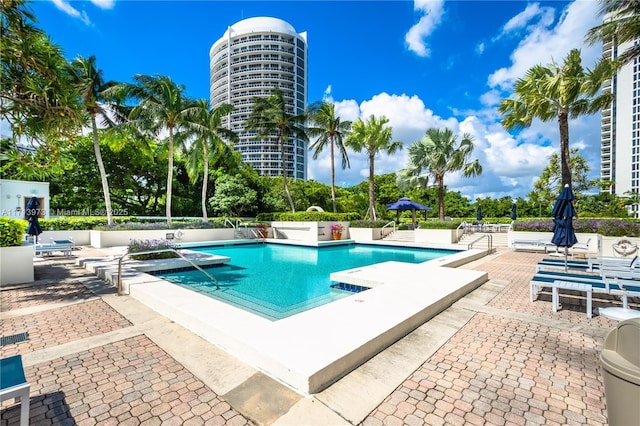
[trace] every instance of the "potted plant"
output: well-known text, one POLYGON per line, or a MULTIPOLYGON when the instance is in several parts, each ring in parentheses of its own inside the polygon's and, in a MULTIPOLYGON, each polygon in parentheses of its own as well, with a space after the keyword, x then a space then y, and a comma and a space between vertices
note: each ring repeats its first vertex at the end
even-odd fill
POLYGON ((342 233, 344 230, 344 226, 341 224, 335 224, 331 226, 332 235, 334 240, 340 240, 341 238, 342 233))

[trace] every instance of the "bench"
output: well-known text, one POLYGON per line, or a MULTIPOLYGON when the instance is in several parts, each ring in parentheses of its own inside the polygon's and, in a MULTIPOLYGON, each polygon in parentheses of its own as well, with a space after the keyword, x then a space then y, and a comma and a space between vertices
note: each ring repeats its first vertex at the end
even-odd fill
POLYGON ((0 402, 14 398, 20 401, 21 408, 20 413, 20 426, 29 426, 30 390, 30 385, 26 380, 21 355, 16 355, 11 357, 0 359, 0 402))

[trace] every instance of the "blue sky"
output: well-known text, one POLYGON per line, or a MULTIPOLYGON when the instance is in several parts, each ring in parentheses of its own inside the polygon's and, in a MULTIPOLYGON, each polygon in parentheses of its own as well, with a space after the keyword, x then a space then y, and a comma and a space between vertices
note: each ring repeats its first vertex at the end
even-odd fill
MULTIPOLYGON (((468 180, 454 173, 445 177, 445 185, 471 198, 481 197, 526 196, 559 144, 557 122, 534 122, 532 127, 518 133, 504 131, 496 108, 500 100, 510 96, 514 81, 534 65, 561 61, 571 48, 581 48, 584 67, 592 68, 602 52, 600 45, 589 46, 584 43, 585 32, 600 23, 599 3, 594 0, 536 2, 516 1, 284 1, 132 1, 110 0, 73 1, 54 0, 30 3, 40 26, 61 47, 68 58, 94 55, 107 80, 130 81, 134 74, 166 75, 185 87, 189 96, 208 99, 209 49, 228 27, 243 19, 258 16, 273 16, 287 21, 299 32, 307 32, 309 51, 309 102, 330 99, 343 119, 352 120, 372 115, 389 117, 395 139, 403 142, 405 149, 391 157, 383 155, 376 158, 376 174, 395 172, 406 166, 407 148, 422 137, 429 127, 449 127, 458 134, 471 133, 477 146, 472 156, 479 159, 485 169, 482 176, 468 180)), ((570 121, 571 146, 579 148, 591 166, 593 178, 599 176, 600 116, 594 115, 570 121)), ((364 181, 368 175, 368 161, 363 154, 350 153, 351 169, 335 171, 337 185, 348 186, 364 181)), ((329 159, 325 154, 315 161, 309 155, 309 178, 330 183, 329 159)))

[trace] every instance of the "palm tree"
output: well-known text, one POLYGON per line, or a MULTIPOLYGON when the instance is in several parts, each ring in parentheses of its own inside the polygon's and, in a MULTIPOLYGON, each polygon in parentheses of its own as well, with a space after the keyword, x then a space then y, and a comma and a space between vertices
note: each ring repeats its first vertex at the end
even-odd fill
MULTIPOLYGON (((636 1, 608 0, 601 0, 602 5, 600 15, 604 17, 604 23, 593 28, 586 34, 586 40, 592 45, 598 42, 605 43, 614 40, 616 47, 626 42, 631 42, 640 37, 640 2, 636 1)), ((640 44, 635 43, 619 54, 617 58, 621 65, 630 62, 635 58, 640 56, 640 44)))
POLYGON ((135 75, 134 84, 130 84, 123 87, 126 93, 140 102, 131 109, 129 117, 140 131, 156 136, 163 130, 168 131, 168 167, 166 197, 166 214, 168 228, 172 227, 171 207, 174 153, 174 135, 186 128, 189 117, 196 113, 197 107, 195 103, 184 95, 185 86, 174 83, 168 76, 161 76, 135 75))
POLYGON ((335 176, 334 151, 336 146, 340 154, 342 170, 350 166, 348 156, 344 142, 344 140, 350 131, 352 123, 349 121, 341 121, 340 117, 335 117, 335 105, 327 102, 323 102, 311 108, 310 119, 311 124, 316 124, 308 129, 311 136, 318 136, 317 140, 309 148, 315 150, 313 157, 315 160, 328 144, 330 148, 331 172, 331 193, 333 208, 333 213, 337 212, 335 190, 335 176))
POLYGON ((409 147, 409 166, 398 174, 398 182, 400 187, 407 187, 419 182, 425 186, 425 176, 421 173, 426 170, 438 186, 439 219, 444 221, 444 178, 447 173, 455 172, 461 170, 464 177, 473 177, 482 174, 482 167, 478 160, 467 162, 474 148, 473 137, 468 134, 464 134, 458 145, 456 136, 450 128, 441 129, 431 128, 426 131, 424 138, 409 147))
POLYGON ((82 114, 77 91, 73 84, 73 70, 70 63, 66 60, 61 48, 52 42, 45 32, 35 26, 36 18, 25 0, 2 1, 0 12, 1 35, 0 40, 0 112, 0 120, 10 127, 13 144, 8 155, 18 168, 24 167, 26 162, 30 162, 34 169, 39 168, 47 176, 61 161, 58 156, 71 137, 75 137, 82 124, 82 114), (15 146, 20 142, 27 141, 44 153, 48 163, 42 164, 33 155, 21 155, 15 146))
MULTIPOLYGON (((103 91, 115 84, 111 82, 105 83, 102 75, 102 71, 96 68, 95 60, 95 56, 90 56, 89 58, 79 57, 73 62, 75 73, 75 82, 78 88, 84 110, 88 113, 91 124, 92 133, 95 156, 97 162, 101 180, 108 221, 109 226, 114 224, 107 176, 100 149, 100 142, 98 136, 98 131, 97 118, 100 117, 103 125, 113 126, 114 124, 107 112, 103 91)), ((117 113, 114 108, 111 113, 117 113)))
POLYGON ((207 100, 201 99, 196 101, 197 108, 189 119, 189 131, 184 132, 183 137, 190 139, 195 136, 191 143, 187 160, 187 172, 192 182, 196 181, 201 170, 203 170, 202 197, 202 218, 204 223, 208 221, 206 204, 207 198, 207 189, 209 177, 209 161, 221 156, 232 149, 224 140, 233 141, 238 139, 237 133, 221 126, 222 118, 233 111, 233 106, 228 104, 222 104, 210 110, 207 100))
POLYGON ((376 154, 383 152, 388 154, 392 154, 403 147, 402 142, 396 141, 392 142, 392 128, 385 125, 390 121, 385 117, 376 118, 373 114, 364 122, 361 118, 352 124, 352 131, 346 138, 345 145, 357 152, 362 152, 362 150, 366 150, 369 160, 369 206, 367 214, 372 220, 376 220, 375 203, 375 192, 374 183, 375 169, 374 164, 376 154))
POLYGON ((284 183, 284 189, 290 205, 292 212, 295 212, 295 206, 288 185, 288 181, 286 169, 285 143, 291 139, 298 140, 308 141, 307 129, 303 126, 306 120, 306 114, 294 114, 290 113, 281 90, 274 89, 268 97, 264 98, 258 97, 253 98, 254 105, 245 124, 245 129, 249 131, 257 131, 257 139, 264 139, 275 135, 280 148, 281 158, 281 166, 284 183))
POLYGON ((579 49, 573 49, 567 54, 561 67, 554 63, 546 66, 537 65, 528 70, 525 77, 517 80, 514 87, 515 99, 503 99, 498 107, 503 117, 502 124, 507 129, 522 128, 529 127, 535 118, 545 121, 557 120, 559 125, 562 185, 571 185, 568 119, 598 112, 613 101, 613 93, 599 93, 602 83, 613 75, 614 66, 610 61, 601 61, 591 70, 583 68, 579 49))

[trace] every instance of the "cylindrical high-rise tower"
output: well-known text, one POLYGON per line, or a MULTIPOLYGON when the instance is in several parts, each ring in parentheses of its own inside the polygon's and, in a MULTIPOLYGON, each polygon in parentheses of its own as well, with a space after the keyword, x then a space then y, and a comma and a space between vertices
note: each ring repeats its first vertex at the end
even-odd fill
MULTIPOLYGON (((223 125, 239 134, 240 139, 233 147, 242 154, 242 160, 252 165, 263 176, 278 176, 282 174, 280 149, 275 137, 257 141, 255 132, 245 132, 244 124, 251 111, 254 97, 268 97, 272 90, 278 88, 283 94, 289 114, 302 114, 307 106, 307 32, 298 34, 290 24, 280 19, 268 17, 256 17, 243 20, 229 27, 222 37, 214 43, 210 50, 210 97, 212 108, 227 102, 235 107, 234 112, 223 121, 223 125)), ((291 139, 285 143, 286 161, 286 175, 298 179, 306 180, 307 150, 304 141, 291 139)))

